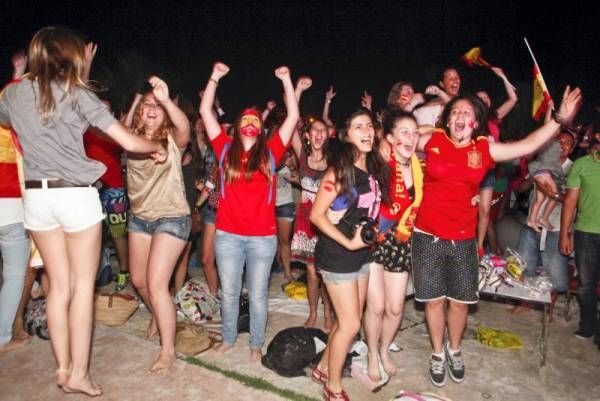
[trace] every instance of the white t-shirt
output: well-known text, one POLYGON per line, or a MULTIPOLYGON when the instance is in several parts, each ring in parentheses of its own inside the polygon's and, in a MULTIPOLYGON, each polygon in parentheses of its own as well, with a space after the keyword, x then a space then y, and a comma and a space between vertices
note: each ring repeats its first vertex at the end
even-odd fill
POLYGON ((286 165, 277 171, 276 190, 276 206, 280 206, 294 202, 292 189, 292 185, 288 180, 292 174, 290 170, 286 165))

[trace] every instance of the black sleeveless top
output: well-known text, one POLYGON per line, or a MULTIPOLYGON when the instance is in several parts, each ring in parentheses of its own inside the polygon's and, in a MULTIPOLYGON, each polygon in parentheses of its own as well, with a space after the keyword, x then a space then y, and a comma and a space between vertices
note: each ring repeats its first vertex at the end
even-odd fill
MULTIPOLYGON (((355 227, 359 223, 361 218, 366 216, 376 220, 379 213, 379 208, 381 200, 381 194, 379 186, 375 178, 371 175, 354 166, 355 182, 354 186, 349 193, 339 195, 329 208, 335 211, 346 210, 344 215, 336 226, 347 238, 353 238, 355 227)), ((367 247, 354 251, 350 251, 336 241, 321 233, 315 248, 315 266, 324 271, 336 273, 351 273, 359 271, 364 264, 372 261, 371 248, 367 247)))

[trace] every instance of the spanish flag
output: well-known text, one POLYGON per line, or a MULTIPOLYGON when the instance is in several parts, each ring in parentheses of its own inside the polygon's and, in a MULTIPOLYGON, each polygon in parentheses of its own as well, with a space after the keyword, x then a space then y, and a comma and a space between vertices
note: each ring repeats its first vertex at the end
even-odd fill
POLYGON ((538 121, 543 116, 546 111, 548 104, 551 99, 551 97, 548 90, 542 75, 537 64, 534 63, 533 68, 533 82, 532 105, 532 116, 534 120, 538 121))
POLYGON ((490 68, 493 66, 481 57, 481 49, 478 47, 474 47, 462 56, 462 60, 468 65, 472 67, 476 65, 483 67, 490 68))

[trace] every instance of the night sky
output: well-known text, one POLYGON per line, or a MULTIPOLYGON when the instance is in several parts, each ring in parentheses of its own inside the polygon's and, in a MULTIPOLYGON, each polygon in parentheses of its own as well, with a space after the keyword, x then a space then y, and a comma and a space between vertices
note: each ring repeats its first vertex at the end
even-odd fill
POLYGON ((577 1, 563 2, 561 7, 545 5, 541 1, 461 2, 416 1, 356 2, 249 1, 242 3, 197 1, 192 3, 176 1, 146 2, 137 1, 92 3, 88 2, 39 2, 26 7, 23 2, 8 1, 3 4, 0 40, 0 74, 6 81, 10 74, 10 55, 20 48, 24 48, 37 29, 50 24, 63 24, 83 33, 100 45, 91 76, 110 89, 103 95, 121 102, 140 86, 143 76, 153 72, 165 78, 174 93, 178 92, 194 102, 198 90, 204 85, 215 60, 221 60, 230 65, 232 71, 221 83, 218 93, 226 110, 233 116, 241 107, 251 104, 263 105, 270 98, 281 100, 281 84, 271 73, 277 65, 289 65, 294 76, 311 75, 314 86, 306 93, 301 105, 304 112, 320 114, 325 90, 333 83, 337 94, 332 107, 332 117, 339 122, 360 103, 360 95, 365 89, 374 95, 375 109, 382 107, 392 84, 401 80, 412 81, 419 92, 434 81, 444 66, 452 64, 459 66, 463 77, 463 91, 488 89, 498 104, 505 97, 502 82, 489 71, 481 68, 469 68, 460 62, 460 56, 474 46, 481 46, 484 59, 503 68, 519 90, 520 102, 514 114, 523 115, 530 110, 531 60, 521 38, 528 36, 552 95, 558 100, 565 84, 581 85, 586 102, 581 120, 595 118, 594 106, 600 105, 600 90, 597 77, 600 58, 600 8, 577 1))

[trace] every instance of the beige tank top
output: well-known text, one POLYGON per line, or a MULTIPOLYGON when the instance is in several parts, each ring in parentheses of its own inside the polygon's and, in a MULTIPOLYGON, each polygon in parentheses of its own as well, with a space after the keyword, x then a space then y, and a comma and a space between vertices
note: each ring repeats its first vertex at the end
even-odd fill
POLYGON ((148 221, 153 221, 165 217, 179 217, 189 215, 190 211, 186 198, 181 163, 181 152, 169 134, 167 147, 168 155, 165 163, 157 164, 150 158, 145 158, 141 155, 142 159, 137 159, 135 153, 127 159, 127 188, 131 212, 138 217, 148 221))

